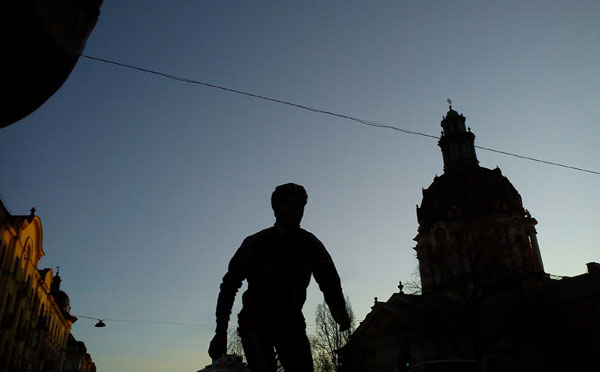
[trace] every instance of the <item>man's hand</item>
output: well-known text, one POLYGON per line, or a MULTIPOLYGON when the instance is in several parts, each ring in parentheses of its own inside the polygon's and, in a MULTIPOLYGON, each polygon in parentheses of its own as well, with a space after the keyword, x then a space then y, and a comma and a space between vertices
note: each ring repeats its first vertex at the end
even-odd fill
POLYGON ((213 338, 210 344, 208 352, 212 360, 216 360, 226 353, 227 345, 227 333, 217 333, 213 338))
POLYGON ((349 330, 351 326, 351 323, 348 314, 345 310, 340 310, 332 312, 333 319, 337 322, 340 327, 340 331, 344 332, 345 331, 349 330))

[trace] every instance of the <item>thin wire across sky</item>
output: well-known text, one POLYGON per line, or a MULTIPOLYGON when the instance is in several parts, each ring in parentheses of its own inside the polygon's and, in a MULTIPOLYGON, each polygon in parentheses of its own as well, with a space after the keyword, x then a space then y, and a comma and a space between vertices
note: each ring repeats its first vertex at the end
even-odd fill
MULTIPOLYGON (((321 114, 337 117, 356 122, 360 124, 378 128, 394 130, 405 134, 414 135, 435 139, 440 137, 424 133, 405 129, 395 126, 387 124, 379 123, 339 113, 307 106, 279 99, 217 85, 187 78, 158 71, 148 69, 106 59, 82 54, 81 57, 96 61, 118 66, 160 76, 164 78, 186 83, 194 84, 247 96, 297 108, 321 114)), ((593 174, 600 175, 599 171, 590 170, 578 167, 517 154, 492 148, 475 145, 476 148, 483 150, 488 151, 554 166, 556 166, 593 174)))
MULTIPOLYGON (((97 321, 108 322, 118 322, 131 323, 154 324, 170 325, 187 326, 215 326, 215 323, 190 323, 182 322, 160 321, 154 321, 136 320, 128 319, 130 320, 122 319, 112 319, 95 317, 80 315, 72 314, 79 318, 88 319, 97 321)), ((307 326, 311 327, 315 326, 315 324, 307 324, 307 326)))

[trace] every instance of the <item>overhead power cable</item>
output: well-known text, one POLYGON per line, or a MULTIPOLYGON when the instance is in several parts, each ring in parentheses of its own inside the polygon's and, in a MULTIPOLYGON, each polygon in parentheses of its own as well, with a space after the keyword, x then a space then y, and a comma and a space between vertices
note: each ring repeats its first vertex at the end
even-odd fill
MULTIPOLYGON (((93 320, 100 322, 120 322, 131 323, 154 324, 172 325, 183 326, 215 326, 215 323, 188 323, 180 322, 158 321, 153 321, 133 320, 117 319, 113 319, 94 317, 73 314, 72 315, 78 318, 81 318, 93 320)), ((317 324, 306 324, 307 327, 315 327, 317 324)), ((357 321, 360 323, 362 320, 357 321)))
MULTIPOLYGON (((405 134, 414 135, 436 139, 440 137, 420 132, 409 130, 386 124, 371 121, 351 116, 330 111, 307 106, 291 102, 231 88, 174 75, 114 61, 88 55, 82 54, 81 57, 147 73, 182 82, 200 85, 229 92, 290 106, 309 111, 341 118, 353 121, 365 125, 374 127, 394 130, 405 134)), ((600 172, 564 164, 549 161, 495 149, 474 145, 479 149, 528 160, 546 164, 599 175, 600 172)))
MULTIPOLYGON (((214 326, 216 323, 187 323, 181 322, 159 321, 152 321, 136 320, 114 319, 95 317, 81 315, 71 314, 77 318, 81 318, 88 319, 97 321, 116 322, 134 323, 153 324, 174 325, 181 326, 214 326)), ((305 324, 309 327, 313 327, 317 325, 314 324, 305 324)))
POLYGON ((118 319, 111 319, 94 317, 79 315, 74 315, 75 317, 101 321, 119 322, 134 323, 157 324, 173 325, 188 326, 211 326, 215 324, 201 323, 188 323, 178 322, 156 321, 130 320, 118 319))

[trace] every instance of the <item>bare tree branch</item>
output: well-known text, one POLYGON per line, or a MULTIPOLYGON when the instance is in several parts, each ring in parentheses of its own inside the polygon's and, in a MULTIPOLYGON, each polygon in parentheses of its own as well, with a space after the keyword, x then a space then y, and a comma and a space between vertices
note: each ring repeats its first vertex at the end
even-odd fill
POLYGON ((318 305, 315 314, 315 335, 311 337, 311 345, 316 372, 334 372, 338 370, 340 366, 340 358, 338 352, 347 342, 355 327, 355 319, 350 302, 346 295, 346 310, 350 318, 351 326, 349 331, 341 332, 339 326, 334 319, 328 307, 325 303, 318 305))

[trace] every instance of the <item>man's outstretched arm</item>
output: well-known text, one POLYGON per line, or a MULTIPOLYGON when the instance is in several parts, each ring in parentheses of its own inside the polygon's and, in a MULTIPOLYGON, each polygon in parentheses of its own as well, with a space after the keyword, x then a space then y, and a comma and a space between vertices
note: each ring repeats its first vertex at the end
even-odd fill
POLYGON ((214 360, 226 353, 227 343, 227 330, 233 304, 237 293, 245 277, 245 266, 248 247, 245 241, 235 254, 231 260, 228 267, 228 271, 225 275, 220 286, 220 290, 217 301, 216 312, 216 333, 211 342, 209 348, 209 355, 214 360))
POLYGON ((317 245, 317 260, 313 274, 314 277, 324 295, 324 299, 328 306, 334 319, 340 326, 340 331, 347 331, 350 327, 350 320, 347 313, 345 301, 341 286, 341 281, 331 257, 320 241, 315 238, 317 245))

